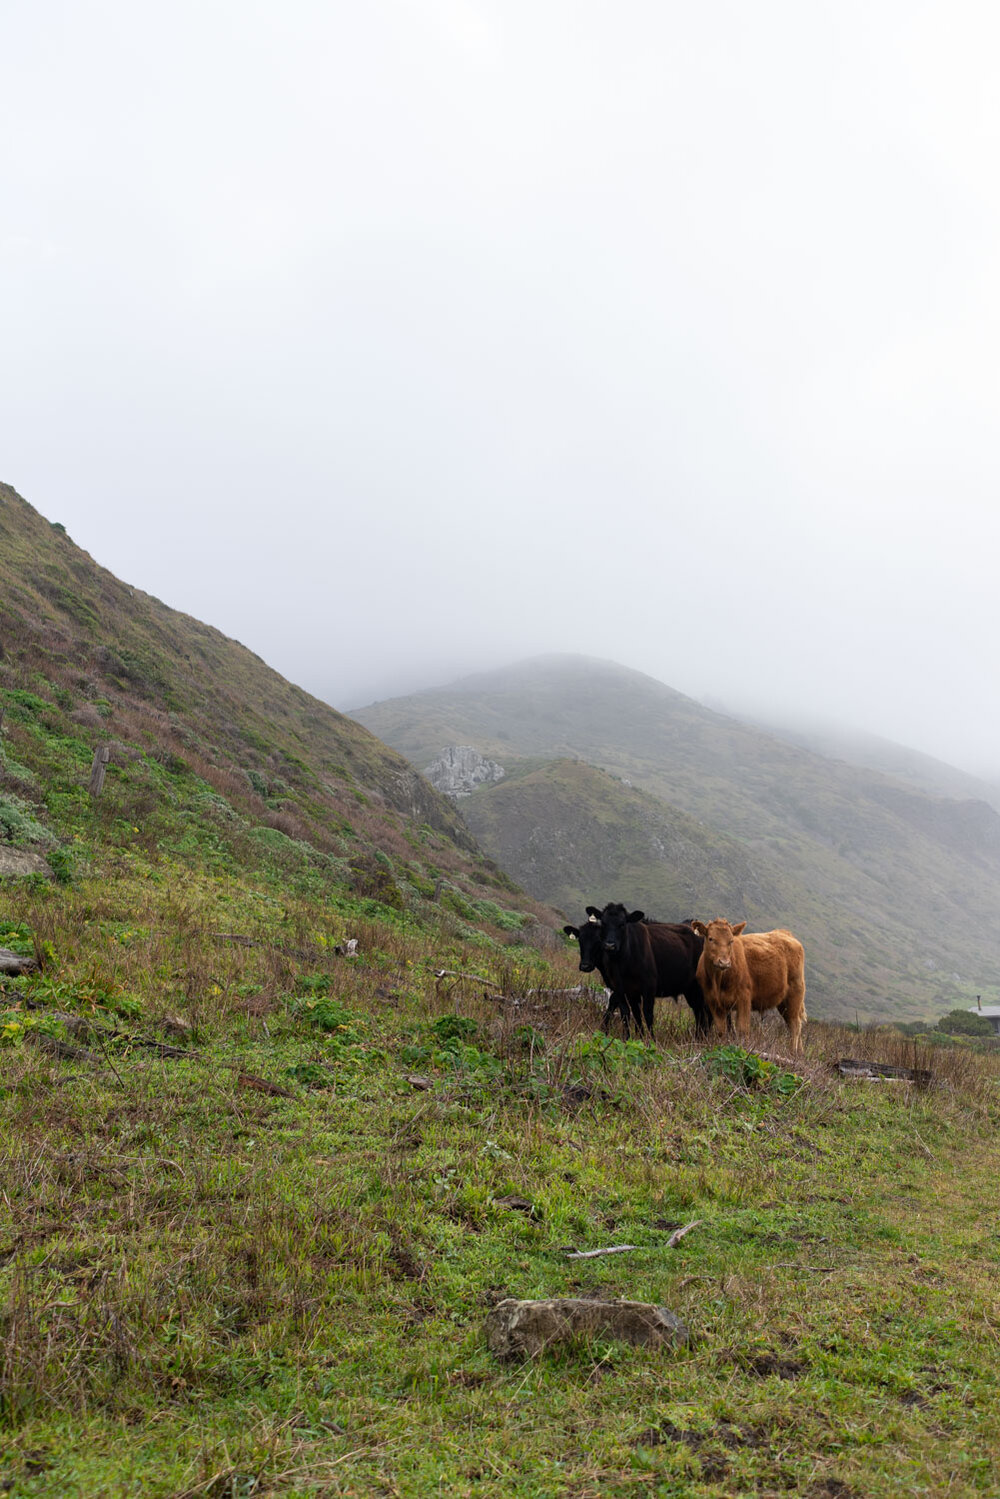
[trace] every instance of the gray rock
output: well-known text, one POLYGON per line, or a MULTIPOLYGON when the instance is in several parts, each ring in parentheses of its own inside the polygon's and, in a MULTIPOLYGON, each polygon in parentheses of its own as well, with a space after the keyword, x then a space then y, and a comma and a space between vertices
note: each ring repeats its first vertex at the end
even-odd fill
POLYGON ((451 746, 442 750, 439 758, 426 767, 423 774, 440 793, 456 798, 470 795, 478 785, 491 784, 502 780, 506 774, 504 767, 486 758, 471 746, 451 746))
POLYGON ((0 974, 16 976, 36 970, 39 965, 34 957, 23 956, 5 948, 0 948, 0 974))
POLYGON ((48 878, 52 878, 52 871, 44 857, 37 853, 26 849, 14 848, 5 845, 0 847, 0 876, 22 877, 38 874, 48 878))
POLYGON ((685 1324, 666 1308, 642 1302, 564 1298, 530 1301, 507 1298, 492 1309, 486 1321, 486 1335, 489 1348, 498 1358, 534 1357, 550 1346, 580 1339, 601 1338, 617 1340, 640 1346, 682 1346, 690 1343, 690 1333, 685 1324))

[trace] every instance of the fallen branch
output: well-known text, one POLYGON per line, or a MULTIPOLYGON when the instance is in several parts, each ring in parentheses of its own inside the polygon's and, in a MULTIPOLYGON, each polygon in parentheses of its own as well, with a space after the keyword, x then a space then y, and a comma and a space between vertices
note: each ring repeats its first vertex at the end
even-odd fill
POLYGON ((754 1053, 762 1059, 781 1066, 788 1071, 796 1072, 795 1059, 778 1053, 763 1051, 758 1051, 754 1053))
POLYGON ((635 1251, 639 1246, 628 1244, 619 1245, 585 1251, 565 1250, 566 1258, 572 1260, 585 1260, 607 1255, 616 1254, 624 1252, 635 1251))
POLYGON ((24 1040, 35 1048, 61 1060, 84 1061, 97 1064, 102 1060, 95 1053, 48 1035, 41 1031, 29 1029, 24 1032, 24 1040))
POLYGON ((595 993, 593 986, 580 984, 569 988, 552 989, 546 988, 529 988, 523 998, 548 999, 553 999, 573 997, 578 998, 586 992, 595 993))
POLYGON ((822 1267, 818 1267, 788 1262, 780 1262, 773 1265, 771 1269, 787 1269, 809 1273, 826 1274, 835 1272, 839 1267, 835 1266, 822 1267))
POLYGON ((910 1081, 922 1086, 928 1085, 933 1080, 933 1074, 930 1070, 908 1068, 895 1065, 847 1058, 843 1058, 833 1065, 842 1076, 871 1081, 910 1081))
POLYGON ((457 981, 469 981, 484 984, 491 988, 491 981, 483 976, 459 971, 437 970, 434 975, 437 981, 436 986, 439 990, 443 980, 449 978, 457 981))
POLYGON ((679 1228, 672 1233, 667 1241, 667 1248, 675 1248, 687 1234, 700 1225, 705 1220, 695 1220, 683 1227, 679 1228))
POLYGON ((0 974, 16 976, 35 971, 40 967, 39 962, 35 958, 18 954, 6 948, 0 948, 0 974))
MULTIPOLYGON (((273 1096, 294 1099, 296 1095, 288 1089, 255 1075, 247 1073, 234 1067, 237 1072, 237 1085, 273 1096)), ((222 1066, 233 1067, 233 1064, 227 1064, 223 1063, 222 1066)))

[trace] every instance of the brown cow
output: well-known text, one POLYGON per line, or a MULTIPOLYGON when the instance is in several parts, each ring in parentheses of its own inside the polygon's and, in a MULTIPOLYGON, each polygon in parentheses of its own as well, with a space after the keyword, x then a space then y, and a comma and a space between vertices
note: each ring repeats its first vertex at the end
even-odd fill
POLYGON ((801 1029, 806 1017, 805 1002, 804 953, 802 945, 787 929, 744 935, 745 921, 733 926, 722 918, 706 924, 696 920, 691 926, 706 940, 696 974, 713 1017, 717 1034, 725 1039, 728 1013, 735 1008, 737 1028, 744 1041, 748 1040, 750 1012, 778 1009, 790 1032, 793 1054, 802 1050, 801 1029))

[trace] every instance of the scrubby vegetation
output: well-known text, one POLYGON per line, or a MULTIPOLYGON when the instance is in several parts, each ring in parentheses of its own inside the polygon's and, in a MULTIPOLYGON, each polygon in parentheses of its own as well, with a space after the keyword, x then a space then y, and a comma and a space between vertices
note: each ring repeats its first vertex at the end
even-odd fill
POLYGON ((0 1019, 1 1477, 18 1494, 655 1494, 991 1492, 1000 1452, 992 1413, 1000 1237, 985 1203, 995 1180, 1000 1058, 962 1048, 927 1054, 915 1040, 812 1026, 806 1062, 778 1063, 731 1045, 705 1051, 691 1043, 688 1015, 662 1004, 656 1048, 593 1034, 599 1006, 527 991, 570 984, 573 959, 496 941, 471 949, 443 927, 410 925, 342 894, 337 904, 272 880, 122 851, 68 887, 7 888, 5 944, 44 955, 40 973, 4 982, 0 1019), (486 1354, 481 1322, 501 1296, 600 1292, 668 1304, 694 1329, 692 1350, 660 1355, 608 1344, 506 1368, 486 1354), (840 1082, 828 1063, 843 1051, 933 1067, 930 1089, 840 1082), (563 1251, 625 1242, 633 1253, 573 1264, 563 1251), (359 939, 355 957, 336 954, 348 933, 359 939), (697 1219, 699 1224, 673 1249, 670 1234, 697 1219), (466 967, 489 982, 449 977, 466 967))
MULTIPOLYGON (((405 768, 216 634, 142 599, 133 617, 117 585, 40 520, 55 555, 26 545, 0 615, 3 796, 11 796, 62 882, 38 876, 0 881, 0 946, 38 960, 34 972, 0 980, 0 1490, 21 1496, 247 1499, 260 1494, 529 1496, 803 1494, 819 1499, 923 1493, 992 1494, 1000 1451, 994 1416, 1000 1238, 994 1209, 1000 1056, 973 1040, 810 1026, 806 1059, 784 1060, 782 1027, 756 1032, 754 1049, 695 1046, 686 1009, 661 1002, 655 1046, 596 1034, 604 997, 577 993, 576 952, 551 933, 560 924, 481 857, 428 792, 412 798, 405 768), (481 1324, 501 1297, 595 1293, 662 1302, 687 1320, 694 1343, 677 1354, 590 1343, 510 1367, 487 1354, 481 1324), (830 1064, 843 1053, 932 1070, 930 1086, 845 1082, 830 1064), (94 747, 114 747, 100 798, 86 791, 94 747), (626 1244, 629 1253, 571 1262, 565 1251, 626 1244), (204 641, 204 697, 182 660, 204 641), (34 568, 50 589, 18 581, 34 568)), ((23 512, 0 506, 8 542, 23 512)))

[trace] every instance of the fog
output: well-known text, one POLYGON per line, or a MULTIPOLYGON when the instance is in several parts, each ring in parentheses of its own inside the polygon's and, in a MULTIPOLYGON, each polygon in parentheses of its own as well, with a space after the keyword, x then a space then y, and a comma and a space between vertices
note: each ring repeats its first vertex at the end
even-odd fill
POLYGON ((1000 391, 1000 92, 996 88, 1000 12, 986 3, 617 0, 366 0, 366 4, 209 0, 165 6, 13 0, 0 15, 4 70, 0 124, 0 476, 120 577, 236 636, 285 674, 344 708, 536 653, 566 650, 620 660, 689 693, 769 716, 817 717, 894 738, 972 770, 1000 774, 1000 698, 995 689, 1000 448, 994 436, 1000 391))

